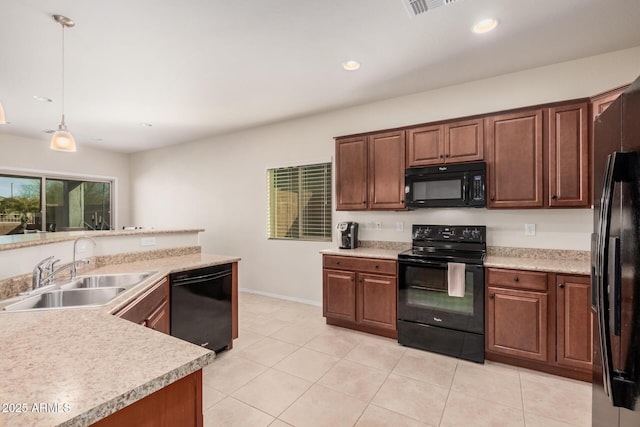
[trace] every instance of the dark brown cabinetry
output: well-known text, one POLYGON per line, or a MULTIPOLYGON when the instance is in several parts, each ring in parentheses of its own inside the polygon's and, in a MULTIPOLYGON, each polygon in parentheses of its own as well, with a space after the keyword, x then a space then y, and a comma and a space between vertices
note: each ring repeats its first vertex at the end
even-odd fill
POLYGON ((593 326, 590 305, 590 282, 588 277, 580 276, 562 275, 558 274, 556 278, 557 300, 556 308, 557 324, 557 362, 562 365, 590 370, 592 366, 592 330, 593 326))
POLYGON ((488 268, 486 273, 487 277, 486 322, 486 359, 543 371, 586 381, 591 381, 591 342, 592 320, 590 310, 590 285, 588 277, 531 271, 488 268))
POLYGON ((336 139, 336 190, 337 210, 395 210, 404 209, 405 131, 400 131, 373 134, 359 137, 340 138, 336 139))
POLYGON ((397 277, 397 261, 343 256, 323 255, 323 313, 328 324, 350 328, 393 338, 397 337, 396 321, 397 277))
POLYGON ((588 103, 582 103, 548 108, 548 207, 586 207, 590 206, 589 191, 589 180, 590 176, 589 161, 588 116, 588 103))
POLYGON ((487 117, 485 123, 489 197, 487 204, 488 208, 535 208, 552 207, 565 208, 586 207, 590 206, 589 193, 589 180, 590 176, 588 134, 588 106, 587 102, 572 104, 565 104, 487 117))
POLYGON ((169 282, 167 277, 164 277, 143 294, 115 314, 117 316, 167 334, 170 333, 169 282))
POLYGON ((487 334, 487 351, 533 360, 546 362, 548 357, 548 304, 547 277, 545 273, 489 269, 487 275, 487 334))
POLYGON ((484 146, 483 119, 473 119, 439 125, 427 126, 407 130, 407 167, 415 167, 447 163, 475 161, 484 160, 484 146))
POLYGON ((142 426, 169 427, 179 426, 184 427, 203 427, 202 390, 202 370, 199 370, 176 381, 140 400, 133 403, 97 422, 91 426, 98 427, 138 427, 142 426))
POLYGON ((492 208, 535 208, 544 206, 543 191, 543 113, 542 108, 528 111, 492 116, 485 119, 485 132, 488 194, 487 207, 492 208))

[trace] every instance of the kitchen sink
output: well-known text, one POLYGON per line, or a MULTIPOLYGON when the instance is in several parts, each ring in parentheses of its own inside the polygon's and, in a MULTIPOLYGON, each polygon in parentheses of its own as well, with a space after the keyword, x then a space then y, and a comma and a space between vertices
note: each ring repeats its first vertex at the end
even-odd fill
POLYGON ((114 274, 96 275, 82 276, 71 282, 60 286, 61 289, 72 289, 95 288, 130 288, 140 283, 156 272, 144 272, 142 273, 130 273, 114 274))
POLYGON ((107 288, 83 289, 55 290, 46 292, 26 298, 18 302, 9 305, 5 307, 5 311, 17 311, 60 308, 100 306, 104 305, 126 290, 124 287, 109 287, 107 288))

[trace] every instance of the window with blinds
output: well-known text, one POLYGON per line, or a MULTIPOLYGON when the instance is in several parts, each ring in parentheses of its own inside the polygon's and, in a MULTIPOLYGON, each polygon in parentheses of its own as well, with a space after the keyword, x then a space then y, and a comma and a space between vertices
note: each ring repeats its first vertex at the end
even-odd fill
POLYGON ((331 181, 331 163, 324 163, 310 165, 269 169, 267 170, 268 214, 268 238, 281 239, 331 241, 332 224, 331 217, 332 208, 331 181))

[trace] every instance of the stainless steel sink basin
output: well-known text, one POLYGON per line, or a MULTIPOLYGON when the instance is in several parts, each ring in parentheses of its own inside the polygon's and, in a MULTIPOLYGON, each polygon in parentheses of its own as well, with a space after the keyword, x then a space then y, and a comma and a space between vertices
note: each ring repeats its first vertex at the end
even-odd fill
POLYGON ((156 272, 144 272, 140 273, 127 273, 117 274, 95 275, 85 276, 79 277, 74 281, 60 286, 61 289, 103 288, 130 288, 143 281, 156 272))
POLYGON ((85 289, 55 290, 32 296, 18 302, 6 306, 4 310, 11 311, 38 310, 38 309, 57 308, 83 307, 98 306, 104 305, 113 299, 126 289, 122 287, 111 287, 107 288, 85 289))

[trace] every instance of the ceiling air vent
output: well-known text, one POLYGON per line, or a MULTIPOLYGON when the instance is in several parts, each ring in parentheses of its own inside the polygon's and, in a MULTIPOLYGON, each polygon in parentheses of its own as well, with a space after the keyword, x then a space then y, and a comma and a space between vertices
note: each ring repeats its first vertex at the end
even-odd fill
POLYGON ((417 16, 430 10, 444 5, 448 5, 455 2, 460 0, 403 0, 406 9, 410 16, 411 17, 417 16))

